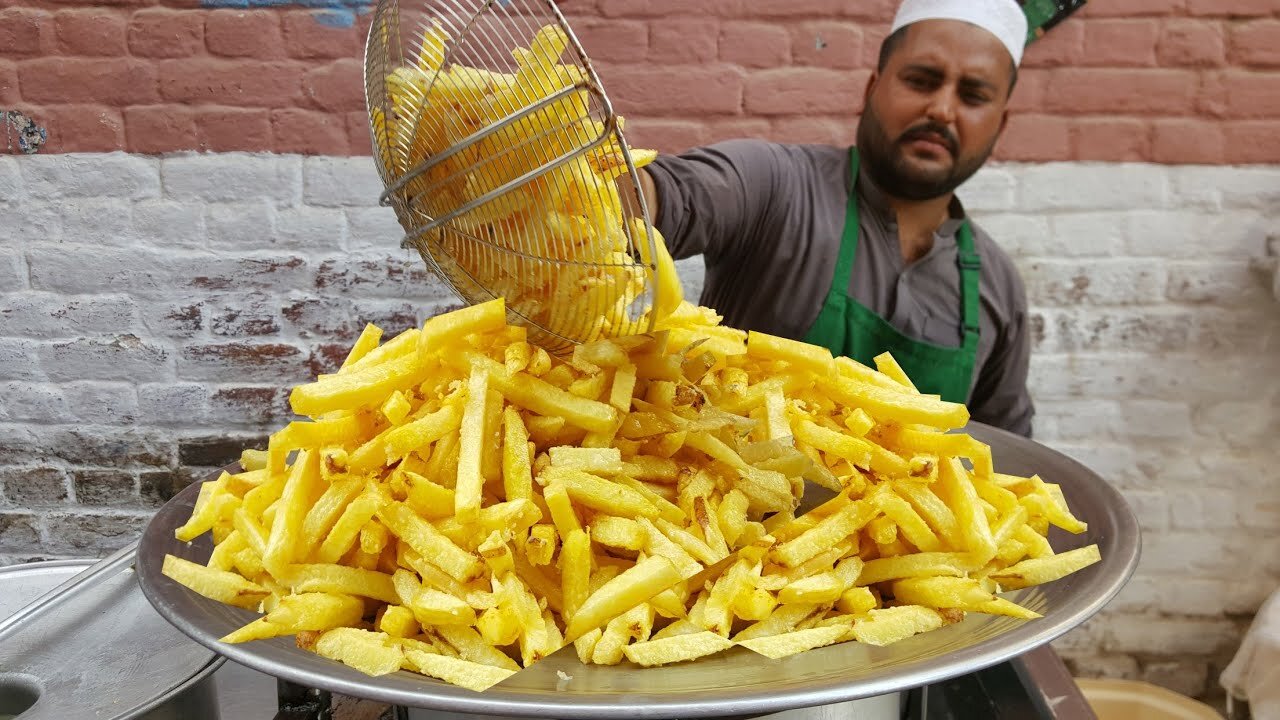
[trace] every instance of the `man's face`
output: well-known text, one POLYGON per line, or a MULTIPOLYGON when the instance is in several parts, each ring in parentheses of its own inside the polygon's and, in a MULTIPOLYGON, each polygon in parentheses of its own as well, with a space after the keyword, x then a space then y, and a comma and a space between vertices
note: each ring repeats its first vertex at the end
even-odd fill
POLYGON ((949 194, 985 164, 1004 125, 1008 97, 1013 79, 1011 57, 995 35, 968 23, 948 20, 930 20, 911 25, 881 72, 872 77, 858 133, 858 149, 874 181, 889 194, 907 200, 926 200, 949 194))

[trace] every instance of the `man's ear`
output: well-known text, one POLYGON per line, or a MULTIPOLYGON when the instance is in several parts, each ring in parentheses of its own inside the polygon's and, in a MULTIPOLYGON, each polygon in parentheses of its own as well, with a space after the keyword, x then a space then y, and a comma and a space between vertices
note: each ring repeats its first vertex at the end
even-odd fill
POLYGON ((1008 122, 1009 116, 1009 111, 1006 109, 1002 114, 1001 118, 1000 125, 997 135, 998 137, 1003 134, 1008 122))
POLYGON ((878 71, 873 71, 868 78, 867 84, 864 90, 864 107, 869 104, 870 98, 879 79, 879 75, 878 71))

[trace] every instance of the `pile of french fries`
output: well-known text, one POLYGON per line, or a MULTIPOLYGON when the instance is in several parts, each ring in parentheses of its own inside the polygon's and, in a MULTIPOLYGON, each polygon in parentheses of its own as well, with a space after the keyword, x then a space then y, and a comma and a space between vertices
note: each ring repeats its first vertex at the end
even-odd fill
MULTIPOLYGON (((421 238, 437 265, 464 296, 474 299, 500 296, 526 319, 563 337, 585 340, 629 334, 649 326, 647 317, 630 311, 648 287, 655 291, 651 312, 662 317, 678 308, 683 290, 660 232, 627 213, 616 180, 628 172, 627 152, 610 126, 592 108, 591 84, 584 67, 560 62, 570 40, 556 24, 540 28, 528 46, 513 48, 515 72, 502 72, 445 61, 454 39, 437 23, 424 32, 415 64, 399 67, 388 75, 389 113, 375 106, 370 113, 382 160, 393 178, 402 178, 436 155, 444 158, 408 182, 402 195, 417 214, 401 219, 407 230, 422 224, 422 218, 439 218, 567 155, 569 160, 457 217, 451 224, 456 231, 437 230, 421 238), (654 234, 654 253, 650 255, 648 229, 654 234), (510 122, 489 135, 484 131, 505 121, 510 122), (537 103, 567 93, 539 108, 537 103)), ((656 157, 654 150, 629 150, 635 167, 643 167, 656 157)))
POLYGON ((570 643, 583 663, 657 665, 687 661, 740 646, 773 659, 844 641, 884 645, 961 620, 966 612, 1038 617, 997 593, 1055 580, 1100 559, 1096 545, 1056 555, 1045 538, 1050 525, 1083 533, 1056 484, 995 473, 989 447, 956 430, 969 420, 966 407, 919 393, 888 354, 871 368, 804 343, 722 327, 713 312, 684 303, 655 333, 583 344, 564 360, 528 343, 499 300, 436 317, 384 343, 377 327, 367 326, 339 371, 292 390, 293 410, 311 420, 294 422, 272 435, 266 451, 245 451, 241 471, 202 484, 191 518, 175 534, 185 542, 211 532, 215 546, 206 566, 168 555, 163 573, 202 595, 264 614, 222 639, 229 644, 292 634, 300 646, 373 675, 405 669, 481 691, 570 643))

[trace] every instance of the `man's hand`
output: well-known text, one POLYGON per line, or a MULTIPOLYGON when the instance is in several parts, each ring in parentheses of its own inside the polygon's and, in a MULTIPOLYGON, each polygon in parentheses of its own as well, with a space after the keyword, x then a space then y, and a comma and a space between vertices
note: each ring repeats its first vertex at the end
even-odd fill
MULTIPOLYGON (((646 169, 638 168, 637 173, 648 211, 650 222, 655 225, 659 214, 659 202, 654 181, 646 169)), ((623 203, 633 217, 643 217, 639 200, 629 173, 623 173, 617 180, 618 189, 623 203)))

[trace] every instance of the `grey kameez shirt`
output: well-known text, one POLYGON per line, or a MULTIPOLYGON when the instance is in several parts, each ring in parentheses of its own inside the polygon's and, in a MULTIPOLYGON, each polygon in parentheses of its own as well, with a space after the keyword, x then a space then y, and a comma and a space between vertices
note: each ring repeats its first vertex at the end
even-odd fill
MULTIPOLYGON (((707 272, 701 303, 720 312, 731 326, 801 339, 814 323, 831 286, 845 218, 849 186, 849 149, 736 140, 691 150, 679 156, 662 155, 648 167, 659 196, 659 214, 655 221, 675 259, 704 254, 707 272)), ((901 256, 896 219, 882 192, 863 173, 858 182, 860 236, 848 293, 908 336, 953 348, 962 344, 961 307, 956 234, 965 213, 957 200, 952 203, 952 217, 935 233, 933 247, 925 256, 908 265, 901 256)), ((1012 261, 981 228, 971 222, 976 250, 980 257, 980 334, 975 373, 968 402, 973 419, 1029 436, 1034 409, 1026 385, 1031 340, 1024 287, 1012 261)))

